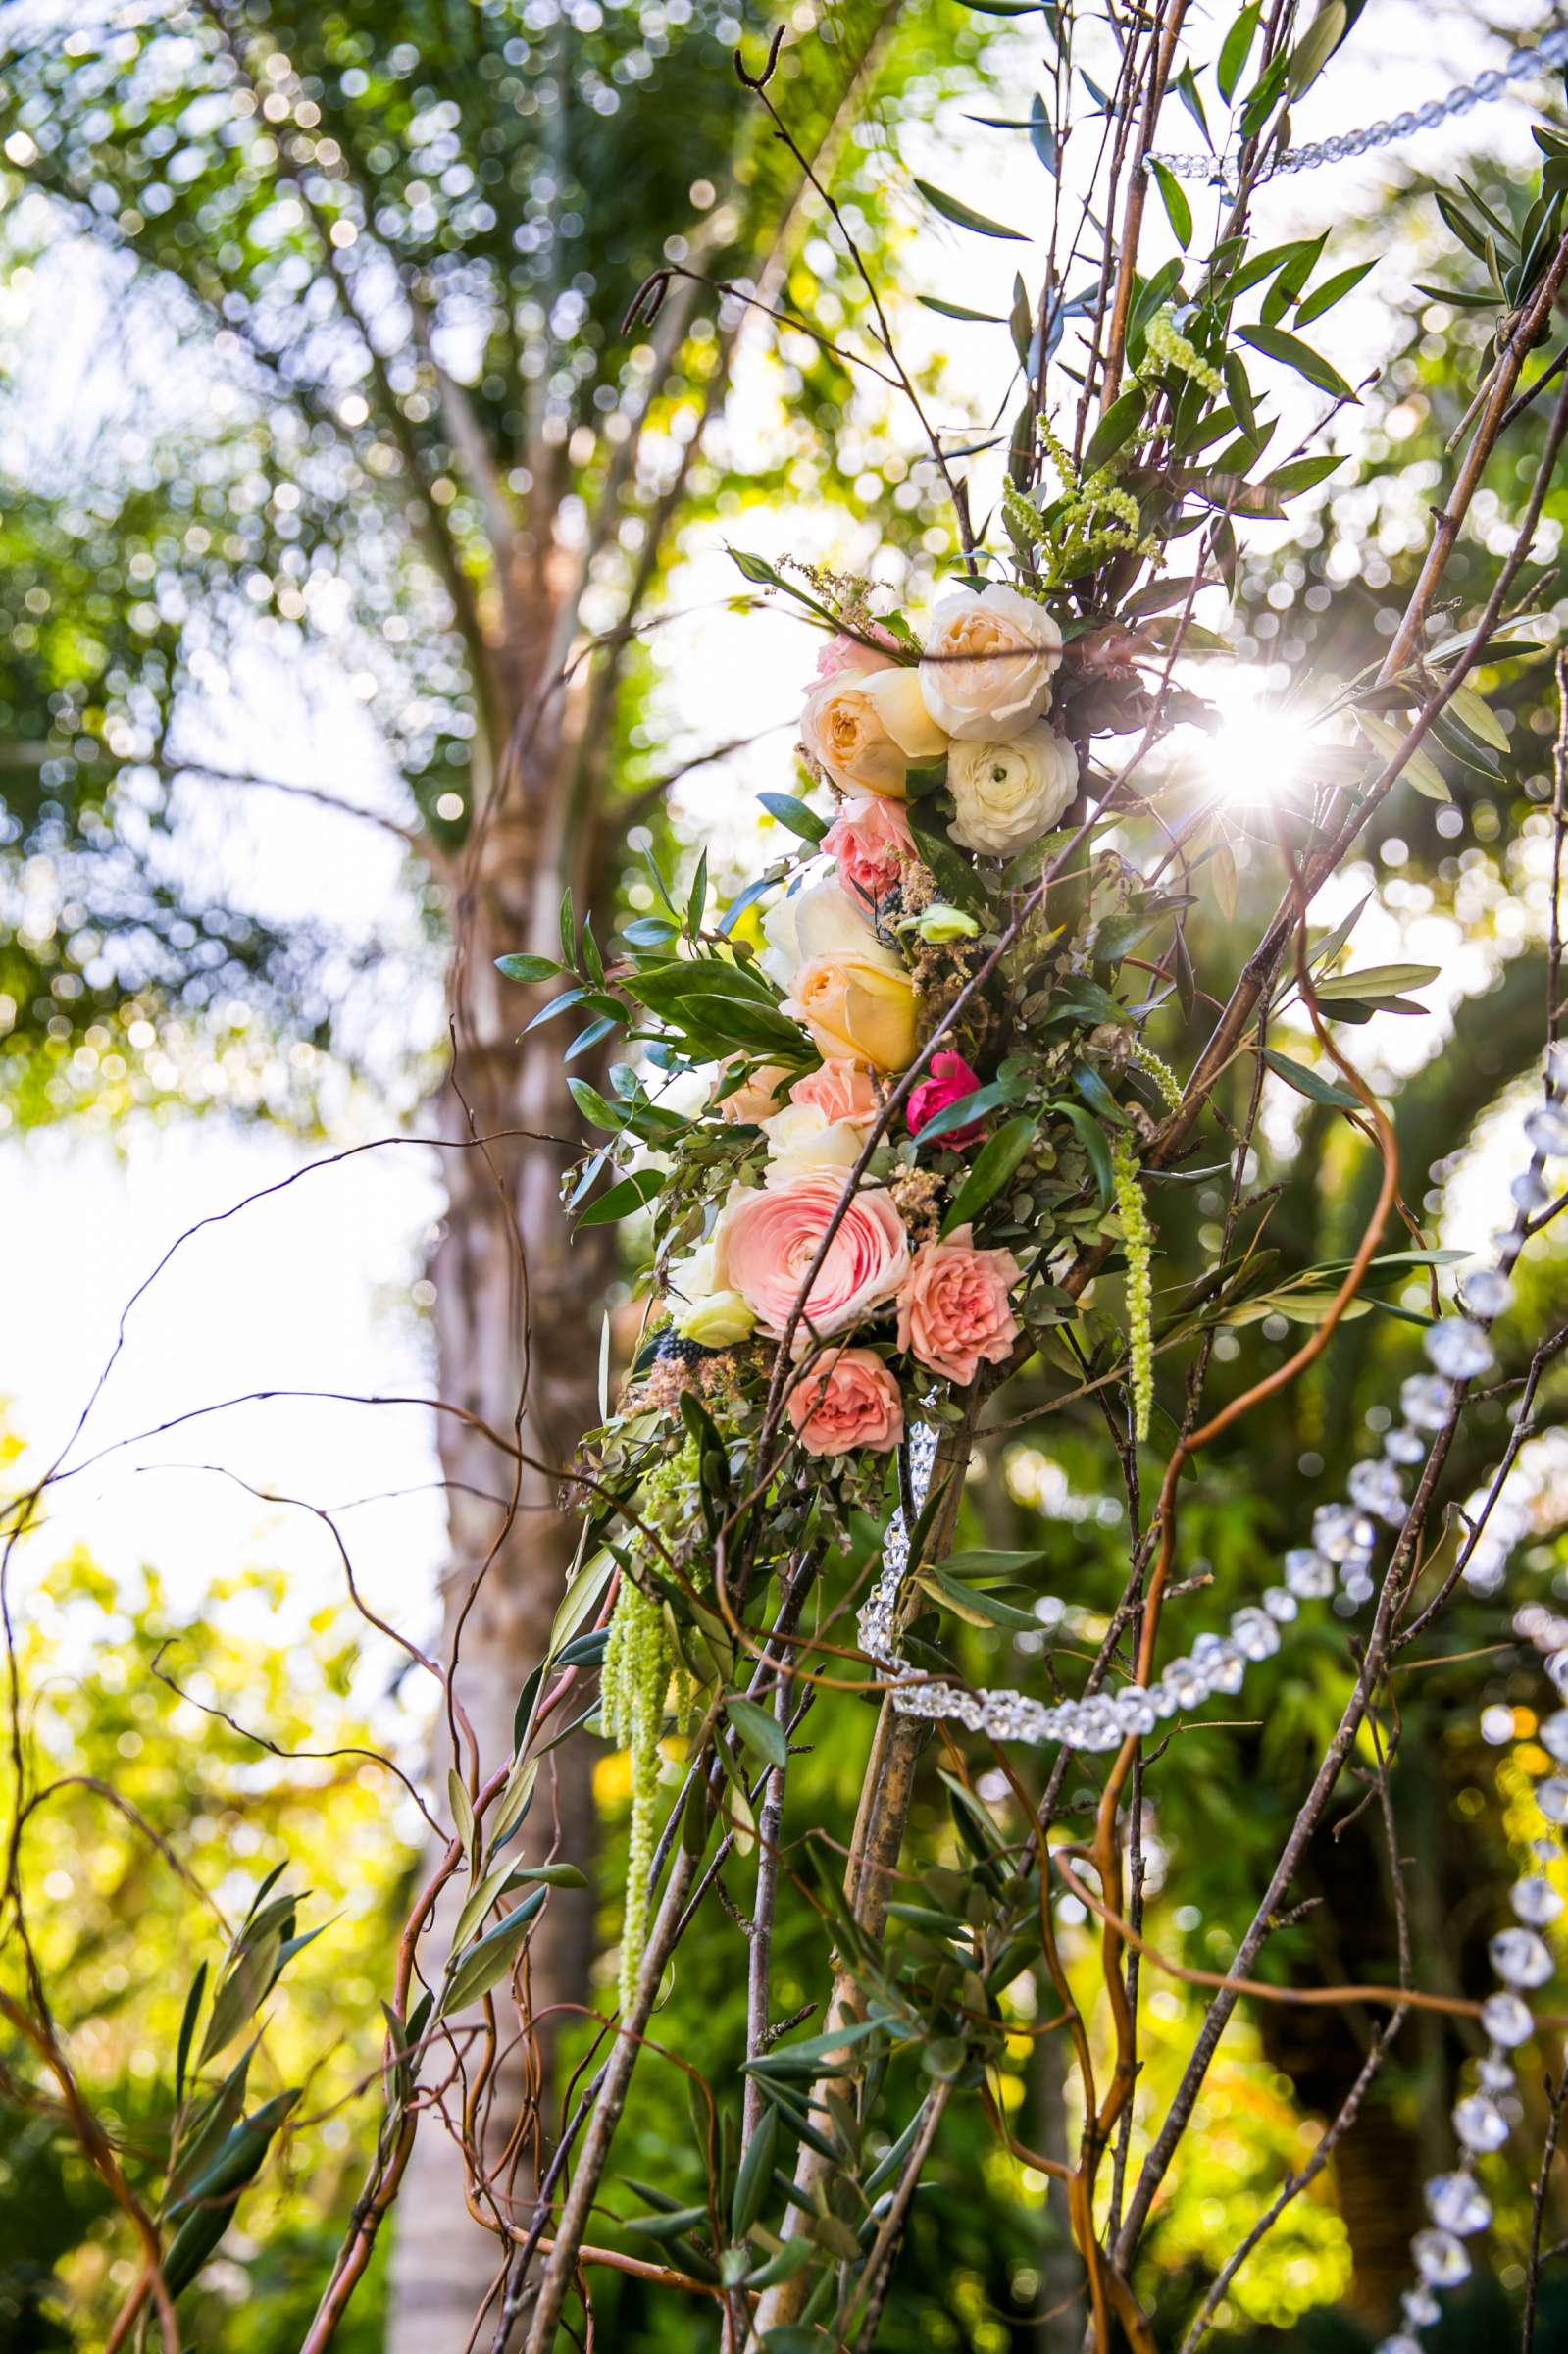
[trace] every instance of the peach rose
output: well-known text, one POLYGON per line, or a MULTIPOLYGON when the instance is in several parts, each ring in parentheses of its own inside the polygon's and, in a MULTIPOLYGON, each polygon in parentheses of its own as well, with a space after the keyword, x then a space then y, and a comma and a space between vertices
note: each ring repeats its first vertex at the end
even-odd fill
POLYGON ((802 1374, 785 1399, 788 1415, 805 1452, 818 1456, 837 1456, 859 1447, 885 1454, 900 1443, 904 1427, 902 1401, 896 1382, 882 1359, 871 1349, 843 1348, 827 1354, 802 1374))
POLYGON ((898 883, 903 858, 915 856, 915 844, 902 803, 872 794, 847 802, 822 842, 823 851, 836 859, 839 878, 845 888, 875 901, 898 883))
POLYGON ((917 993, 905 970, 878 948, 876 956, 853 952, 816 956, 799 968, 782 1011, 804 1024, 823 1057, 860 1060, 883 1072, 904 1069, 915 1054, 917 993))
POLYGON ((963 1387, 973 1380, 980 1363, 1004 1361, 1020 1330, 1007 1298, 1011 1286, 1020 1280, 1021 1270, 1009 1251, 974 1249, 971 1226, 957 1227, 947 1240, 925 1244, 915 1255, 898 1297, 898 1345, 929 1369, 963 1387))
MULTIPOLYGON (((767 1190, 744 1190, 732 1197, 718 1222, 715 1275, 720 1287, 738 1291, 765 1329, 776 1336, 785 1329, 804 1282, 842 1199, 843 1179, 834 1171, 815 1171, 767 1190)), ((838 1332, 892 1301, 910 1270, 909 1239, 887 1192, 873 1188, 856 1194, 848 1203, 802 1307, 817 1332, 838 1332)))
MULTIPOLYGON (((724 1098, 720 1107, 727 1119, 739 1123, 758 1123, 779 1111, 788 1092, 791 1074, 784 1065, 764 1064, 758 1066, 724 1098)), ((715 1088, 721 1088, 736 1066, 732 1063, 724 1065, 715 1088)))
POLYGON ((788 1094, 792 1104, 808 1103, 817 1106, 829 1121, 867 1125, 875 1118, 880 1106, 879 1093, 870 1070, 858 1062, 839 1057, 825 1060, 819 1068, 796 1080, 788 1094))
POLYGON ((930 716, 917 672, 907 665, 827 679, 809 693, 801 720, 801 742, 805 751, 841 791, 903 797, 909 765, 936 759, 946 749, 946 733, 930 716))
POLYGON ((1062 658, 1063 640, 1057 623, 1045 609, 1005 584, 995 583, 977 590, 964 587, 952 591, 936 605, 919 674, 926 703, 934 720, 953 738, 993 742, 1008 740, 1033 724, 1050 706, 1052 678, 1062 658))

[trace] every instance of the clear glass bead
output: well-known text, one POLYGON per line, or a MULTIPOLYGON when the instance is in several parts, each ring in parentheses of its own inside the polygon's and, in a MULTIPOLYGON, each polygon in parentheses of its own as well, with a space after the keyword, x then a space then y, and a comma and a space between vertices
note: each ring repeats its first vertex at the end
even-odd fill
POLYGON ((1546 1819, 1560 1826, 1568 1823, 1568 1780, 1560 1775, 1553 1775, 1542 1781, 1535 1790, 1536 1804, 1546 1819))
POLYGON ((1112 1706, 1119 1728, 1124 1735, 1131 1734, 1145 1736, 1153 1731, 1158 1720, 1155 1708, 1146 1690, 1138 1685, 1129 1685, 1115 1696, 1112 1706))
POLYGON ((1461 1286, 1464 1304, 1472 1315, 1490 1319, 1503 1312, 1511 1303, 1512 1287, 1508 1278, 1495 1268, 1481 1267, 1466 1275, 1461 1286))
POLYGON ((1450 1384, 1435 1375, 1416 1375, 1408 1378, 1400 1388, 1400 1404, 1405 1419, 1419 1429, 1434 1431, 1441 1429, 1447 1422, 1452 1407, 1450 1384))
POLYGON ((1423 128, 1434 128, 1444 118, 1445 110, 1442 102, 1439 100, 1429 100, 1417 112, 1418 125, 1423 128))
POLYGON ((1491 1370, 1495 1361, 1490 1342, 1482 1328, 1466 1317, 1447 1317, 1427 1329, 1422 1343, 1427 1356, 1440 1374, 1451 1382, 1473 1378, 1491 1370))
POLYGON ((1358 1555, 1370 1553, 1376 1541, 1376 1528, 1365 1513, 1341 1503, 1317 1507, 1312 1519, 1313 1544, 1329 1561, 1341 1564, 1358 1555))
POLYGON ((1388 2336, 1378 2342, 1373 2354, 1425 2354, 1418 2339, 1406 2332, 1400 2331, 1388 2336))
POLYGON ((1477 2081, 1481 2089, 1494 2095, 1504 2095, 1515 2089, 1517 2082, 1516 2072, 1509 2064, 1490 2054, 1477 2062, 1477 2081))
POLYGON ((1407 1466, 1413 1466, 1422 1462, 1428 1452, 1427 1442, 1415 1431, 1404 1425, 1396 1425, 1387 1433, 1384 1442, 1384 1454, 1394 1463, 1407 1466))
POLYGON ((1401 2294, 1401 2312, 1405 2321, 1415 2328, 1430 2328, 1442 2318, 1442 2306, 1425 2286, 1415 2286, 1401 2294))
POLYGON ((1463 2237, 1485 2229, 1492 2217, 1491 2202, 1470 2175, 1460 2172, 1432 2176, 1424 2186, 1424 2197, 1429 2214, 1440 2228, 1463 2237))
POLYGON ((1504 75, 1492 70, 1486 70, 1478 77, 1473 86, 1476 98, 1483 102, 1490 102, 1497 97, 1504 85, 1504 75))
POLYGON ((1463 2146, 1478 2154, 1489 2154, 1502 2147, 1509 2135, 1508 2121, 1497 2101, 1487 2093, 1477 2092, 1461 2098, 1455 2105, 1452 2116, 1455 2132, 1463 2146))
POLYGON ((1496 1974, 1509 1986, 1535 1988, 1546 1983, 1554 1973, 1551 1954, 1543 1939, 1532 1930, 1517 1926, 1497 1932, 1489 1942, 1488 1953, 1496 1974))
POLYGON ((1210 1687, 1207 1677, 1191 1658, 1180 1657, 1168 1663, 1163 1680, 1174 1696, 1177 1708, 1183 1711, 1190 1710, 1201 1703, 1208 1695, 1210 1687))
POLYGON ((1436 2228, 1419 2230, 1411 2241, 1411 2251, 1417 2270, 1425 2281, 1434 2286, 1445 2287, 1457 2285, 1470 2276, 1470 2260, 1461 2242, 1450 2232, 1436 2228))
POLYGON ((1540 69, 1536 51, 1525 49, 1515 49, 1510 55, 1505 71, 1509 79, 1520 80, 1531 77, 1540 69))
POLYGON ((1208 1633, 1196 1637, 1193 1647, 1194 1660, 1207 1681, 1210 1691, 1230 1695, 1239 1692, 1244 1679, 1245 1661, 1235 1645, 1227 1639, 1208 1633))
POLYGON ((1280 1649, 1280 1635, 1277 1627, 1265 1611, 1253 1606, 1247 1606, 1237 1612, 1231 1620, 1231 1638, 1247 1660, 1256 1662, 1273 1655, 1280 1649))
POLYGON ((1568 1155, 1568 1105, 1546 1101, 1528 1114, 1524 1124, 1526 1135, 1537 1151, 1555 1157, 1568 1155))
POLYGON ((1568 1708, 1553 1712, 1539 1726, 1540 1740, 1558 1764, 1568 1763, 1568 1708))
POLYGON ((1349 1497, 1360 1510, 1381 1519, 1391 1526, 1401 1526, 1406 1515, 1406 1500, 1399 1474, 1391 1463, 1381 1459, 1358 1461, 1351 1469, 1347 1482, 1349 1497))
POLYGON ((1523 1171, 1510 1182, 1509 1192, 1517 1206, 1528 1215, 1533 1215, 1545 1206, 1551 1198, 1550 1190, 1543 1180, 1534 1169, 1523 1171))
POLYGON ((1559 1693, 1568 1698, 1568 1647, 1552 1652, 1544 1662, 1545 1671, 1559 1693))
POLYGON ((1292 1621, 1298 1614, 1298 1604, 1295 1595, 1282 1585, 1266 1589, 1262 1598, 1264 1608, 1275 1620, 1283 1624, 1292 1621))
POLYGON ((1314 1549, 1294 1548, 1285 1554, 1283 1567, 1285 1580, 1289 1590, 1300 1600, 1323 1600, 1333 1593, 1336 1581, 1333 1564, 1314 1549))
POLYGON ((1481 2010, 1481 2025, 1493 2044, 1505 2048, 1514 2048, 1530 2039, 1534 2032, 1534 2019, 1528 2007, 1515 1993, 1499 1992, 1487 1999, 1481 2010))
POLYGON ((1514 1731, 1514 1717, 1512 1709, 1502 1704, 1492 1704, 1482 1710, 1479 1726, 1483 1740, 1491 1746, 1501 1746, 1512 1740, 1514 1731))

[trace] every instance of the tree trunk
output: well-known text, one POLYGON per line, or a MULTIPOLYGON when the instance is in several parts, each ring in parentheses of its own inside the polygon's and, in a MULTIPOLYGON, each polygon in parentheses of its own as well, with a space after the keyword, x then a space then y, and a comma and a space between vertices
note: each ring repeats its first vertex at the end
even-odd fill
MULTIPOLYGON (((453 1070, 438 1102, 440 1132, 460 1148, 472 1135, 496 1141, 444 1153, 448 1212, 432 1259, 440 1400, 463 1412, 438 1414, 452 1554, 443 1583, 443 1663, 457 1655, 454 1700, 478 1749, 481 1780, 510 1754, 518 1694, 543 1654, 582 1528, 558 1508, 561 1482, 582 1431, 598 1420, 600 1300, 613 1263, 613 1241, 592 1229, 574 1242, 560 1204, 561 1174, 578 1153, 579 1116, 567 1092, 561 1056, 571 1034, 552 1026, 517 1044, 527 1000, 495 972, 494 956, 535 939, 545 887, 539 879, 538 828, 503 818, 492 826, 461 912, 453 1070)), ((438 2113, 423 2119, 397 2213, 387 2341, 390 2354, 460 2354, 503 2257, 499 2238, 471 2215, 465 2165, 438 2113)), ((500 2062, 491 2091, 484 2158, 495 2169, 521 2116, 528 2130, 491 2186, 503 2215, 531 2199, 533 2117, 547 2135, 552 2049, 565 2006, 588 2000, 593 1906, 587 1893, 554 1891, 531 1944, 528 1996, 538 2030, 519 2039, 510 2006, 498 1996, 500 2062)), ((568 1743, 548 1759, 517 1850, 519 1862, 550 1854, 587 1867, 594 1841, 589 1760, 581 1743, 568 1743)), ((456 1879, 421 1948, 427 1978, 436 1975, 468 1882, 456 1879)), ((435 1728, 431 1780, 440 1793, 453 1755, 445 1714, 435 1728)), ((425 2080, 445 2075, 451 2055, 432 2050, 425 2080)), ((455 2086, 448 2112, 457 2124, 462 2091, 455 2086)))

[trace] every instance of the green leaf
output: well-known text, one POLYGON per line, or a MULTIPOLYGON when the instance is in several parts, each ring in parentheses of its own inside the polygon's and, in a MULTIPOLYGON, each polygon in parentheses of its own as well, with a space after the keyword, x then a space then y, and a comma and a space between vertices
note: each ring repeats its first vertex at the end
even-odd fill
MULTIPOLYGON (((1432 799, 1448 802, 1452 797, 1441 771, 1426 751, 1418 746, 1403 759, 1401 772, 1420 793, 1432 799)), ((1358 727, 1387 761, 1401 753, 1408 730, 1363 712, 1356 715, 1358 727)))
POLYGON ((560 934, 563 961, 567 969, 575 969, 577 937, 573 895, 570 888, 563 895, 560 911, 560 934))
POLYGON ((1450 695, 1446 708, 1468 732, 1482 742, 1505 754, 1511 748, 1508 734, 1483 697, 1469 686, 1459 686, 1450 695))
POLYGON ((961 1549, 946 1556, 939 1565, 947 1574, 965 1577, 986 1577, 1017 1580, 1034 1573, 1046 1565, 1050 1556, 1044 1549, 1002 1550, 986 1548, 961 1549))
MULTIPOLYGON (((812 2243, 803 2236, 791 2236, 763 2264, 746 2276, 742 2285, 748 2289, 767 2287, 790 2279, 812 2263, 815 2253, 812 2243)), ((785 2331, 770 2330, 763 2342, 771 2354, 787 2354, 779 2342, 782 2334, 805 2335, 787 2325, 785 2331)), ((814 2354, 820 2354, 820 2333, 810 2332, 814 2354)))
POLYGON ((977 213, 963 203, 916 177, 913 183, 933 209, 956 226, 986 236, 1013 241, 1030 241, 1025 234, 977 213))
POLYGON ((1156 158, 1150 157, 1148 166, 1154 176, 1172 230, 1184 251, 1190 245, 1193 226, 1190 206, 1175 175, 1156 158))
POLYGON ((1252 4, 1242 9, 1231 26, 1222 44, 1216 68, 1216 81, 1222 97, 1229 106, 1244 70, 1261 16, 1261 0, 1252 0, 1252 4))
POLYGON ((1278 328, 1259 325, 1239 330, 1240 340, 1267 356, 1287 366, 1319 388, 1340 399, 1354 402, 1357 397, 1352 388, 1332 365, 1297 337, 1278 328))
POLYGON ((1304 326, 1325 313, 1355 287, 1377 266, 1375 260, 1351 266, 1332 277, 1316 289, 1299 299, 1295 312, 1295 326, 1304 326))
POLYGON ((523 984, 531 984, 550 978, 560 971, 561 967, 555 960, 536 954, 514 952, 497 957, 495 961, 497 969, 506 977, 523 984))
POLYGON ((587 1081, 573 1076, 567 1082, 569 1092, 579 1111, 595 1126, 617 1134, 625 1127, 628 1115, 624 1106, 613 1104, 587 1081))
POLYGON ((1110 1203, 1113 1189, 1112 1165, 1109 1145, 1099 1124, 1086 1106, 1063 1100, 1055 1106, 1073 1127, 1087 1153, 1102 1207, 1110 1203))
POLYGON ((1126 443, 1141 420, 1146 406, 1146 394, 1142 386, 1136 386, 1118 397, 1107 409, 1096 426, 1085 452, 1083 470, 1086 475, 1092 474, 1107 463, 1126 443))
POLYGON ((529 1928, 545 1902, 547 1890, 539 1888, 482 1937, 454 1956, 436 2007, 437 2017, 448 2017, 480 2000, 498 1980, 510 1973, 529 1928))
POLYGON ((936 297, 921 294, 916 299, 924 307, 943 317, 968 323, 1005 325, 1006 321, 1001 315, 985 313, 936 297))
POLYGON ((1033 1145, 1038 1125, 1035 1118, 1013 1118, 981 1148, 974 1163, 947 1211, 940 1228, 943 1236, 972 1219, 1008 1181, 1033 1145))
POLYGON ((981 879, 971 862, 957 852, 939 819, 934 821, 921 802, 906 803, 906 812, 921 860, 936 879, 942 897, 986 921, 992 912, 981 879))
POLYGON ((633 1214, 661 1192, 668 1180, 663 1172, 643 1168, 621 1179, 587 1209, 581 1213, 577 1223, 583 1227, 612 1224, 633 1214))
POLYGON ((787 1747, 784 1730, 770 1711, 744 1696, 732 1694, 725 1697, 725 1709, 744 1744, 762 1766, 782 1770, 787 1765, 787 1747))
POLYGON ((795 796, 766 792, 758 796, 761 805, 776 819, 802 840, 813 843, 822 841, 829 830, 829 823, 795 796))
POLYGON ((1337 975, 1318 981, 1315 985, 1315 995, 1322 1002, 1350 998, 1374 1002, 1380 998, 1403 996, 1410 990, 1428 985, 1440 977, 1440 968, 1414 964, 1389 964, 1337 975))
POLYGON ((1345 457, 1326 454, 1290 460, 1264 478, 1264 487, 1277 493, 1282 497, 1290 497, 1314 486, 1346 462, 1345 457))
POLYGON ((1266 1049, 1264 1059, 1268 1067, 1298 1093, 1322 1105, 1354 1110, 1362 1108, 1358 1098, 1345 1089, 1328 1080, 1315 1070, 1290 1059, 1273 1049, 1266 1049))
POLYGON ((1039 1623, 1034 1613, 1017 1608, 980 1590, 973 1590, 955 1578, 945 1575, 941 1564, 933 1564, 917 1573, 915 1582, 966 1623, 982 1627, 989 1625, 1015 1630, 1037 1631, 1039 1623))
POLYGON ((448 1770, 448 1792, 449 1808, 455 1831, 466 1853, 473 1855, 476 1823, 470 1793, 458 1769, 454 1766, 448 1770))
POLYGON ((1345 0, 1325 0, 1305 34, 1290 54, 1289 87, 1291 100, 1299 99, 1321 72, 1348 29, 1350 19, 1345 0))
POLYGON ((179 2206, 191 2209, 162 2260, 161 2268, 166 2288, 177 2299, 195 2278, 225 2233, 242 2190, 259 2171, 273 2138, 301 2095, 296 2087, 278 2094, 233 2128, 209 2173, 191 2186, 179 2206))
POLYGON ((732 2201, 731 2224, 733 2238, 742 2240, 759 2216, 771 2185, 772 2169, 778 2138, 778 2112, 770 2106, 764 2109, 743 2154, 736 2177, 732 2201))
POLYGON ((196 2021, 199 2015, 208 1972, 208 1962, 204 1958, 200 1963, 187 1995, 177 2039, 175 2082, 175 2094, 177 2106, 182 2102, 186 2068, 196 2021))

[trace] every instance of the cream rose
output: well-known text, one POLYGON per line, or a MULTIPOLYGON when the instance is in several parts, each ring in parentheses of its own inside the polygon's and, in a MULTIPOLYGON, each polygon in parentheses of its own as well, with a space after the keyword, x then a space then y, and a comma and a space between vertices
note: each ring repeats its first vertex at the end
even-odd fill
POLYGON ((1048 723, 1040 723, 1009 741, 955 743, 948 765, 948 783, 957 812, 949 830, 953 842, 973 851, 1007 856, 1038 839, 1058 821, 1078 792, 1078 760, 1072 744, 1056 736, 1048 723))
POLYGON ((854 1165, 864 1145, 863 1129, 849 1120, 833 1119, 817 1102, 794 1102, 761 1124, 768 1143, 769 1162, 765 1183, 773 1187, 818 1169, 847 1170, 854 1165))
POLYGON ((920 679, 912 668, 902 666, 828 679, 809 693, 801 721, 801 742, 806 752, 842 791, 902 798, 910 764, 938 759, 946 745, 946 733, 932 717, 920 679))
POLYGON ((841 888, 835 874, 778 902, 764 918, 762 928, 767 945, 758 962, 781 989, 788 990, 802 965, 823 956, 850 955, 883 963, 894 973, 904 969, 893 951, 882 946, 860 905, 841 888))
POLYGON ((963 588, 942 598, 935 608, 919 675, 925 704, 933 719, 950 736, 968 742, 994 742, 1018 736, 1049 709, 1052 677, 1061 660, 1062 635, 1048 611, 1009 587, 996 583, 977 591, 963 588))
POLYGON ((755 1326, 756 1316, 740 1293, 719 1283, 716 1243, 711 1238, 669 1265, 666 1279, 675 1332, 704 1347, 721 1348, 747 1338, 755 1326))

